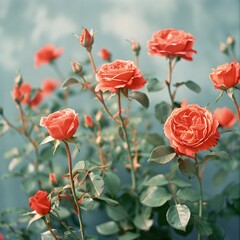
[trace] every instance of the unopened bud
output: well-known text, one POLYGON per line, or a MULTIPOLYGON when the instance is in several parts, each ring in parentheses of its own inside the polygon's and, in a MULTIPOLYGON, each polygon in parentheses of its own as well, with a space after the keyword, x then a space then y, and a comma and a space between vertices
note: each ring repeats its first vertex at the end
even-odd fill
POLYGON ((228 35, 226 42, 229 46, 233 47, 235 43, 235 39, 232 37, 234 36, 228 35))
POLYGON ((101 113, 103 112, 99 110, 97 113, 95 118, 98 123, 101 119, 103 113, 101 113))
POLYGON ((107 61, 111 61, 111 54, 106 48, 102 48, 99 52, 98 54, 103 60, 107 61))
POLYGON ((94 35, 92 31, 89 32, 86 28, 83 28, 83 30, 79 38, 80 42, 81 45, 86 48, 86 49, 89 53, 92 49, 92 46, 94 42, 94 35))
POLYGON ((15 84, 19 87, 20 87, 23 81, 22 76, 19 72, 15 78, 15 84))
POLYGON ((82 73, 83 68, 82 65, 81 65, 77 62, 76 61, 72 61, 71 63, 72 69, 74 73, 79 74, 81 75, 82 73))
POLYGON ((140 52, 141 48, 140 44, 136 41, 134 40, 132 40, 131 43, 132 50, 136 56, 138 56, 140 52))
POLYGON ((228 55, 228 49, 226 45, 227 44, 225 44, 221 42, 219 46, 220 51, 227 55, 228 55))
POLYGON ((50 172, 49 177, 50 182, 57 184, 57 181, 55 173, 51 173, 50 172))
POLYGON ((93 128, 94 124, 94 123, 90 115, 85 115, 84 119, 84 123, 85 127, 89 128, 93 128))

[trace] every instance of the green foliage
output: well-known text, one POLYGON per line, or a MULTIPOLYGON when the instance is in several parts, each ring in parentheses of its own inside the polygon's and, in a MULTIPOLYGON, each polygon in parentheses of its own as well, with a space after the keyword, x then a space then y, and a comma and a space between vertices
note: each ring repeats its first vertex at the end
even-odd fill
POLYGON ((147 88, 149 92, 156 92, 162 90, 166 85, 165 81, 159 81, 158 79, 154 78, 149 78, 147 82, 147 88))
POLYGON ((160 121, 160 123, 164 124, 171 113, 172 112, 172 108, 170 104, 164 101, 162 101, 162 102, 156 105, 155 108, 155 115, 156 119, 160 121))

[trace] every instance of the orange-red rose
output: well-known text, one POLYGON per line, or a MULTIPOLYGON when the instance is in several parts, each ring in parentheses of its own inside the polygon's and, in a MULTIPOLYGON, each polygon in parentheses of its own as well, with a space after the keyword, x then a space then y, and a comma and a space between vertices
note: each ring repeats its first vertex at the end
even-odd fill
POLYGON ((94 42, 94 35, 92 31, 89 32, 86 28, 83 28, 82 32, 79 38, 80 43, 84 48, 85 46, 86 50, 90 52, 92 48, 92 46, 94 42))
POLYGON ((40 49, 40 50, 36 52, 34 57, 35 63, 34 65, 35 67, 36 68, 42 65, 47 64, 48 64, 57 58, 62 54, 63 50, 63 48, 55 48, 55 46, 51 44, 49 44, 44 46, 40 49))
POLYGON ((94 125, 94 123, 90 115, 85 115, 84 120, 84 125, 88 128, 92 128, 94 125))
POLYGON ((213 70, 211 74, 209 76, 212 81, 214 84, 214 88, 224 90, 232 87, 240 83, 240 64, 234 61, 230 64, 231 63, 226 63, 217 67, 216 69, 211 69, 213 70))
POLYGON ((97 72, 96 75, 96 79, 99 83, 97 85, 95 90, 98 91, 100 90, 104 92, 107 91, 112 92, 116 92, 121 89, 127 89, 136 90, 141 88, 145 86, 146 81, 143 77, 140 71, 134 64, 132 61, 117 60, 111 63, 109 63, 103 64, 97 72))
POLYGON ((218 131, 218 127, 219 123, 215 116, 206 109, 199 106, 195 104, 190 104, 180 108, 174 110, 168 118, 164 126, 164 130, 165 134, 170 141, 171 146, 173 147, 178 154, 183 155, 191 156, 196 153, 203 150, 208 150, 213 146, 217 145, 217 140, 220 136, 218 131))
POLYGON ((73 110, 68 108, 66 109, 57 111, 51 114, 47 117, 42 117, 40 121, 40 125, 43 127, 46 127, 50 135, 54 138, 60 140, 67 139, 73 136, 77 130, 78 126, 80 125, 78 117, 78 114, 73 110))
POLYGON ((58 87, 59 83, 59 81, 54 79, 48 78, 46 80, 45 78, 43 82, 42 83, 42 91, 44 96, 48 96, 58 87))
POLYGON ((29 198, 29 203, 30 207, 34 210, 39 214, 44 215, 48 214, 51 209, 51 204, 47 196, 49 194, 45 191, 39 190, 35 195, 29 198))
POLYGON ((218 120, 220 125, 225 128, 230 128, 234 126, 232 125, 234 125, 236 121, 236 117, 234 113, 229 109, 226 107, 222 107, 224 108, 219 108, 215 109, 214 114, 217 119, 218 120))
POLYGON ((147 42, 150 56, 151 55, 164 56, 169 58, 172 59, 175 57, 180 57, 186 60, 192 61, 192 55, 196 53, 196 51, 192 49, 195 40, 193 36, 189 33, 187 33, 181 30, 178 30, 170 28, 171 29, 165 29, 154 33, 148 43, 147 42))
POLYGON ((106 61, 110 61, 111 59, 111 54, 106 48, 102 48, 102 50, 101 48, 98 54, 102 59, 106 61))

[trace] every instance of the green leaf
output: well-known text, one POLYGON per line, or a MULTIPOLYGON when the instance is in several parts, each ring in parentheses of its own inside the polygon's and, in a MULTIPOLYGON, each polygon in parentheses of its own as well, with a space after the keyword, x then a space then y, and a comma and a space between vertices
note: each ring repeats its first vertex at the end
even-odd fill
POLYGON ((63 140, 70 144, 74 144, 75 148, 79 151, 77 152, 80 152, 80 145, 79 141, 77 137, 73 137, 63 140))
POLYGON ((196 174, 196 162, 192 159, 183 159, 179 158, 178 161, 179 164, 179 168, 183 175, 187 176, 189 178, 193 178, 196 174))
POLYGON ((151 151, 150 159, 149 157, 148 161, 153 162, 155 162, 159 164, 165 164, 171 161, 176 155, 175 151, 172 147, 166 146, 159 146, 155 148, 154 148, 152 152, 151 151))
POLYGON ((204 163, 209 160, 214 159, 225 159, 229 158, 229 156, 227 152, 223 151, 220 151, 216 152, 212 152, 206 155, 203 160, 204 163))
POLYGON ((91 172, 88 177, 86 182, 86 186, 89 192, 91 192, 92 195, 99 196, 103 193, 104 189, 104 183, 103 178, 99 175, 92 172, 91 172))
POLYGON ((235 185, 231 187, 228 191, 228 194, 227 195, 229 200, 235 200, 240 198, 240 184, 235 184, 235 185))
POLYGON ((157 175, 149 179, 143 183, 146 186, 160 186, 167 185, 169 181, 167 179, 165 176, 166 175, 160 174, 157 175))
POLYGON ((222 183, 225 179, 228 174, 229 173, 225 170, 221 168, 214 174, 213 179, 213 184, 216 186, 222 183))
POLYGON ((189 80, 185 82, 185 86, 189 88, 191 90, 197 93, 200 93, 201 91, 201 89, 199 85, 194 82, 190 80, 189 80))
POLYGON ((66 88, 71 86, 75 84, 80 84, 80 82, 76 79, 72 77, 71 77, 67 79, 63 82, 62 87, 62 88, 66 88))
POLYGON ((94 201, 91 196, 87 193, 86 193, 83 198, 81 202, 80 207, 86 211, 87 211, 93 208, 94 206, 94 201))
POLYGON ((187 182, 182 180, 179 178, 175 178, 171 180, 171 182, 176 184, 178 187, 183 187, 181 188, 187 187, 191 187, 191 184, 187 182))
POLYGON ((164 145, 164 140, 162 136, 156 133, 147 133, 145 137, 146 141, 155 147, 160 145, 164 145))
POLYGON ((208 222, 204 219, 197 216, 195 216, 195 225, 196 229, 198 232, 199 233, 203 236, 208 236, 212 234, 212 228, 210 226, 209 222, 208 222))
POLYGON ((121 205, 119 205, 115 207, 107 205, 106 208, 107 213, 110 218, 115 221, 120 221, 128 218, 128 214, 125 210, 121 205))
POLYGON ((156 92, 162 90, 166 85, 165 81, 159 81, 158 79, 154 78, 150 78, 149 80, 148 78, 147 84, 147 88, 149 92, 156 92))
POLYGON ((105 196, 100 196, 102 197, 96 197, 100 200, 105 201, 108 205, 113 206, 117 206, 119 203, 115 200, 105 196))
POLYGON ((199 198, 199 194, 192 189, 190 188, 182 188, 178 190, 176 194, 177 199, 181 202, 183 201, 187 201, 194 202, 198 200, 199 198))
POLYGON ((98 232, 99 233, 103 235, 111 235, 115 234, 119 232, 119 228, 117 224, 113 221, 109 221, 109 222, 104 223, 97 226, 96 228, 98 232))
POLYGON ((55 140, 57 139, 55 139, 51 136, 49 136, 45 138, 39 145, 42 145, 50 142, 55 140))
POLYGON ((144 217, 144 215, 139 215, 135 216, 135 217, 133 221, 134 225, 139 229, 146 231, 148 231, 152 225, 153 223, 153 219, 149 219, 144 217))
MULTIPOLYGON (((55 240, 55 239, 50 231, 45 231, 47 232, 41 233, 41 240, 55 240)), ((61 238, 64 237, 59 234, 58 233, 56 229, 52 229, 52 230, 59 239, 63 239, 61 238)))
POLYGON ((133 92, 129 95, 130 100, 131 99, 134 99, 140 103, 144 108, 148 108, 149 106, 149 100, 146 94, 141 92, 135 91, 133 92))
POLYGON ((74 165, 73 172, 75 172, 80 170, 84 170, 85 168, 85 162, 83 161, 79 161, 74 165))
POLYGON ((234 88, 232 87, 233 88, 228 88, 226 91, 229 97, 234 101, 234 88))
POLYGON ((191 213, 190 212, 189 208, 185 205, 178 204, 174 206, 172 206, 170 207, 167 212, 166 217, 169 224, 174 228, 179 230, 184 231, 186 230, 186 227, 189 221, 191 213))
POLYGON ((164 124, 165 123, 167 119, 170 115, 172 111, 172 109, 171 105, 163 101, 163 102, 160 103, 155 106, 155 115, 156 119, 160 121, 160 123, 164 124))
POLYGON ((57 149, 61 143, 61 140, 56 140, 54 144, 53 151, 53 155, 54 155, 57 149))
POLYGON ((132 240, 137 239, 140 235, 141 234, 130 232, 129 232, 125 233, 125 234, 118 237, 118 240, 132 240))
POLYGON ((9 127, 7 123, 5 121, 1 120, 0 123, 0 136, 4 135, 7 131, 8 131, 9 127))
POLYGON ((142 204, 151 207, 159 207, 166 203, 168 201, 172 198, 172 195, 164 188, 160 188, 156 186, 150 186, 152 187, 148 187, 142 194, 141 193, 140 200, 142 204))
POLYGON ((105 173, 103 177, 105 184, 105 186, 108 192, 113 196, 115 196, 119 190, 120 188, 121 183, 119 177, 114 173, 110 171, 109 171, 105 172, 105 173))

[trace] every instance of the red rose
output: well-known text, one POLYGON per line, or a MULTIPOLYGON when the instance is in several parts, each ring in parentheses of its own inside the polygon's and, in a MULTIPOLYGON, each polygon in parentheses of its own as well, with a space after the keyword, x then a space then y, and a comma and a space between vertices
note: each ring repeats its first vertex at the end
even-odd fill
POLYGON ((215 69, 211 69, 213 70, 211 74, 209 76, 212 81, 214 84, 214 88, 224 90, 232 87, 240 83, 240 64, 236 62, 232 62, 231 64, 227 63, 224 64, 219 66, 215 69))
POLYGON ((39 190, 35 195, 29 198, 29 203, 30 207, 34 210, 39 214, 44 215, 48 214, 51 208, 51 204, 47 196, 49 194, 45 191, 39 190))
POLYGON ((98 91, 100 90, 104 92, 106 91, 115 92, 121 89, 127 89, 136 90, 141 88, 145 86, 146 81, 143 77, 140 71, 134 64, 132 61, 116 60, 115 62, 103 64, 97 72, 96 75, 96 80, 99 82, 95 90, 98 91))
POLYGON ((94 42, 94 35, 91 30, 89 34, 89 31, 85 28, 83 28, 82 32, 79 38, 80 42, 81 45, 87 49, 87 51, 89 51, 90 52, 92 48, 92 46, 94 42))
POLYGON ((17 101, 22 104, 26 104, 29 103, 30 99, 30 96, 32 89, 31 85, 28 83, 22 83, 19 88, 18 85, 14 85, 14 88, 12 94, 12 98, 16 101, 17 101))
POLYGON ((44 64, 48 64, 57 58, 62 54, 63 50, 63 48, 60 48, 56 49, 54 45, 50 44, 43 46, 39 51, 38 50, 35 54, 35 65, 34 63, 35 68, 39 67, 39 66, 44 64))
POLYGON ((194 37, 189 33, 187 33, 181 30, 171 29, 164 29, 166 30, 161 30, 153 34, 151 39, 148 41, 149 55, 165 56, 171 59, 177 56, 182 58, 186 60, 192 61, 192 55, 197 52, 196 51, 192 49, 194 42, 194 37))
POLYGON ((49 133, 52 137, 56 139, 61 140, 69 138, 73 136, 77 130, 78 126, 80 125, 78 117, 78 114, 73 110, 68 108, 66 109, 57 111, 51 114, 47 117, 42 117, 40 121, 40 126, 45 127, 47 128, 49 133))
POLYGON ((94 125, 93 121, 90 115, 85 115, 84 120, 84 125, 88 128, 92 128, 94 125))
POLYGON ((109 61, 111 60, 111 54, 107 49, 103 48, 99 51, 98 55, 104 60, 109 61))
POLYGON ((168 118, 164 126, 164 130, 165 134, 170 141, 171 146, 173 147, 178 154, 183 155, 191 156, 196 153, 203 150, 207 150, 211 147, 217 145, 217 140, 220 136, 218 131, 218 127, 219 123, 215 116, 206 109, 199 106, 195 104, 189 104, 184 107, 178 108, 174 110, 168 118))
POLYGON ((54 79, 48 78, 46 80, 45 78, 43 82, 42 83, 42 91, 44 96, 48 96, 56 89, 59 84, 59 81, 54 79))
POLYGON ((234 125, 236 121, 236 117, 234 113, 229 109, 226 107, 222 107, 224 108, 219 108, 215 109, 214 114, 217 119, 218 120, 220 125, 225 128, 230 128, 234 126, 232 125, 234 125))

